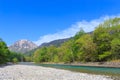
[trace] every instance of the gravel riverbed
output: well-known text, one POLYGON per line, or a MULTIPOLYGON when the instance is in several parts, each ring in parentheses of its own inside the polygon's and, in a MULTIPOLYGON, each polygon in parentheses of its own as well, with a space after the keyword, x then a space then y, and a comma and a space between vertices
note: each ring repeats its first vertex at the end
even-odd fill
POLYGON ((18 64, 20 65, 12 65, 1 67, 0 68, 0 80, 112 80, 109 76, 97 75, 89 74, 85 73, 75 72, 65 70, 50 68, 38 66, 22 65, 18 64))

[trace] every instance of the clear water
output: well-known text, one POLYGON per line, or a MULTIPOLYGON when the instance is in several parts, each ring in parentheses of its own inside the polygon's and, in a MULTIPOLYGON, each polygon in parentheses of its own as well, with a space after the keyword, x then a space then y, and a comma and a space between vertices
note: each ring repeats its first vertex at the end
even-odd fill
POLYGON ((85 66, 80 66, 72 65, 68 65, 54 64, 35 64, 37 65, 47 67, 59 68, 60 69, 65 69, 74 71, 81 72, 93 73, 97 74, 95 73, 104 74, 109 74, 116 75, 120 75, 120 68, 113 68, 103 67, 99 67, 85 66))
POLYGON ((86 73, 93 74, 97 74, 111 76, 112 79, 115 80, 120 80, 120 68, 116 68, 104 67, 98 67, 86 66, 82 66, 70 65, 56 64, 39 64, 31 63, 33 64, 29 63, 31 64, 25 63, 27 64, 23 63, 26 65, 33 65, 37 66, 50 67, 54 68, 63 69, 74 71, 86 73))

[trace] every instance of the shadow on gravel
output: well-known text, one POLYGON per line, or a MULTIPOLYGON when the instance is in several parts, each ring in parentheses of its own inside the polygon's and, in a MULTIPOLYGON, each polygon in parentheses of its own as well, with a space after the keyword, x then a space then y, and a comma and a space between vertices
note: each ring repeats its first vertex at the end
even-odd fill
POLYGON ((3 64, 0 64, 0 68, 3 68, 7 66, 11 66, 16 65, 10 62, 7 63, 3 64))

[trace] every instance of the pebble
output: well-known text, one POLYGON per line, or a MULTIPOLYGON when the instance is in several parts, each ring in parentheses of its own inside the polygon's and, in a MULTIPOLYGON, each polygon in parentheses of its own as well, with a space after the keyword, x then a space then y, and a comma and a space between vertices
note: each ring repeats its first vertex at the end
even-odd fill
POLYGON ((11 65, 3 67, 1 68, 0 66, 0 80, 114 80, 112 79, 108 76, 98 75, 88 74, 86 73, 74 72, 66 70, 57 69, 44 67, 38 66, 21 65, 20 65, 21 64, 17 65, 11 65))

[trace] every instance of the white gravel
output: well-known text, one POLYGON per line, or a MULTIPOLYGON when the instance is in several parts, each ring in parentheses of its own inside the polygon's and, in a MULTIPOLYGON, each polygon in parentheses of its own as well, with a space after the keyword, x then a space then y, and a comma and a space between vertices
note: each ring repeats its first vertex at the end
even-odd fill
POLYGON ((0 67, 0 80, 113 80, 111 79, 107 76, 97 75, 87 74, 85 73, 73 72, 65 70, 56 69, 52 68, 48 68, 39 66, 35 66, 23 65, 9 65, 11 66, 0 67))

